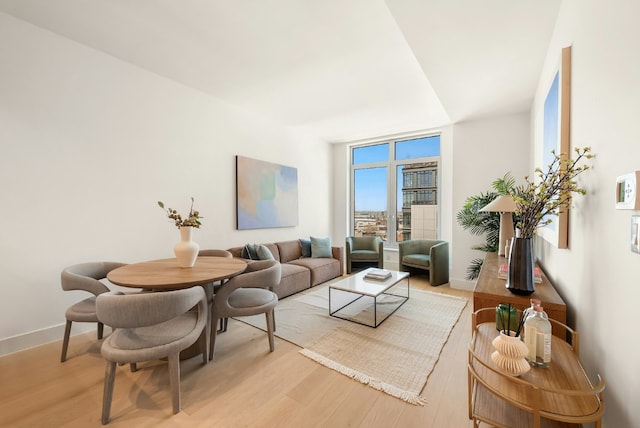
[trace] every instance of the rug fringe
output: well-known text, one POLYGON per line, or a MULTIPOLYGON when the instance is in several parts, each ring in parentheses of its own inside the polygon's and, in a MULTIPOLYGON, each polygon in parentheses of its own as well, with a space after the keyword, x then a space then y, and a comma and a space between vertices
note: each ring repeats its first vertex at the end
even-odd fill
POLYGON ((303 349, 298 351, 303 355, 315 361, 324 366, 369 386, 414 405, 424 405, 428 403, 424 398, 417 394, 407 391, 366 375, 360 372, 347 367, 308 349, 303 349))

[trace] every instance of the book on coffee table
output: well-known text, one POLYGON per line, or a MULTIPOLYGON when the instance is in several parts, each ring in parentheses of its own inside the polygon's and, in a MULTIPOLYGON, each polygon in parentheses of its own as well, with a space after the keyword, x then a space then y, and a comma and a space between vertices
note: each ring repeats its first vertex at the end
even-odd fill
POLYGON ((383 269, 371 269, 365 274, 364 278, 368 279, 372 279, 376 280, 383 281, 391 277, 391 273, 389 270, 383 269))

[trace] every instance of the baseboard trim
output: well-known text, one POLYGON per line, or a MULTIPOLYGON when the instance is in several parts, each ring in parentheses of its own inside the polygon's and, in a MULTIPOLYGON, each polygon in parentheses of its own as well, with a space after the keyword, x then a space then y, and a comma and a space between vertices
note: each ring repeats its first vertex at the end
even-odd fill
POLYGON ((475 281, 472 281, 460 279, 452 279, 454 278, 450 279, 450 287, 456 289, 460 289, 464 290, 473 291, 475 287, 475 281))
MULTIPOLYGON (((54 326, 19 335, 14 336, 0 340, 0 356, 6 355, 32 348, 56 341, 62 341, 64 334, 65 324, 60 324, 54 326)), ((72 336, 83 334, 96 328, 96 323, 73 323, 72 332, 72 336)))

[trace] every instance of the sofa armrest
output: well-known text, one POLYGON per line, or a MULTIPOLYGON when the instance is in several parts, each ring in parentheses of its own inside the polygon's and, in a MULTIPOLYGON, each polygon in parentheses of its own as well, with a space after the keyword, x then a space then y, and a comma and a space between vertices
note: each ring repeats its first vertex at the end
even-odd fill
POLYGON ((332 257, 340 262, 340 275, 341 277, 344 273, 344 249, 345 248, 341 247, 332 246, 332 257))
POLYGON ((376 239, 377 243, 378 261, 378 266, 379 268, 383 268, 384 258, 384 242, 381 238, 377 237, 376 239))
POLYGON ((429 252, 430 256, 430 279, 431 285, 436 286, 449 282, 449 244, 445 240, 432 246, 431 247, 429 252))

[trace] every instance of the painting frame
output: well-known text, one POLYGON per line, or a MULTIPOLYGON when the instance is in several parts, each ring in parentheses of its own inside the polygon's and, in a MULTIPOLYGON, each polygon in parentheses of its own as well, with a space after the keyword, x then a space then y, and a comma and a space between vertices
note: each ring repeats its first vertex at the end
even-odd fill
MULTIPOLYGON (((542 152, 536 165, 544 171, 553 159, 552 149, 563 159, 567 159, 570 154, 571 146, 570 133, 571 95, 571 46, 562 49, 560 63, 556 69, 547 90, 544 102, 542 126, 542 152)), ((550 216, 551 222, 546 226, 539 228, 538 233, 542 238, 559 249, 567 249, 569 245, 569 206, 560 209, 557 216, 550 216)))
POLYGON ((236 230, 243 230, 269 228, 292 227, 298 225, 298 179, 297 168, 236 155, 236 230))

